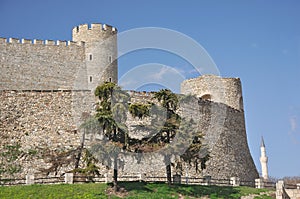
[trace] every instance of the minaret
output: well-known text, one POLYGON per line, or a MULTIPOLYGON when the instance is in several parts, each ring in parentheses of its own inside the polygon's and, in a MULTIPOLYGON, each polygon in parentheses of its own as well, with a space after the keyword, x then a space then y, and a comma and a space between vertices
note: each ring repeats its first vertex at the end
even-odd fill
POLYGON ((267 180, 268 178, 268 166, 267 168, 268 157, 266 155, 266 151, 263 137, 262 136, 260 149, 261 151, 261 155, 260 160, 262 171, 262 175, 263 179, 267 180))

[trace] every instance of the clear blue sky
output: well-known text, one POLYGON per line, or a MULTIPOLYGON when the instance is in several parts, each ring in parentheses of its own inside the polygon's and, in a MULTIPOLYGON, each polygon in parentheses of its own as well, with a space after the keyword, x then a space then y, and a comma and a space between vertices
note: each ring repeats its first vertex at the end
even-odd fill
MULTIPOLYGON (((169 1, 153 0, 149 1, 135 0, 121 1, 111 0, 107 1, 47 0, 43 1, 37 0, 0 0, 0 37, 7 37, 35 39, 71 40, 71 30, 73 26, 84 23, 100 22, 110 24, 118 28, 119 32, 138 27, 160 27, 172 29, 183 33, 194 39, 202 45, 214 60, 219 69, 222 76, 229 77, 240 77, 242 81, 246 119, 248 141, 253 158, 258 169, 260 171, 259 157, 260 153, 259 148, 261 136, 264 136, 269 162, 269 174, 274 177, 293 176, 300 176, 300 94, 299 90, 300 60, 300 1, 294 0, 279 1, 275 0, 260 1, 256 0, 242 1, 235 0, 219 1, 203 1, 199 0, 191 1, 169 1)), ((132 67, 149 61, 149 57, 133 53, 120 60, 120 76, 132 67)), ((151 62, 165 62, 160 56, 158 60, 151 60, 151 62)))

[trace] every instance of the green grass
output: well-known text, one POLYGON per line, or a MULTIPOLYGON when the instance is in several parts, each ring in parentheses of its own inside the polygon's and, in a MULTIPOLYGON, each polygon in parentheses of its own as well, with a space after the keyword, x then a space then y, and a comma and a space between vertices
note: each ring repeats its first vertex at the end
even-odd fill
MULTIPOLYGON (((129 182, 120 182, 120 186, 125 188, 128 192, 124 198, 132 199, 139 198, 159 199, 161 198, 166 199, 170 198, 174 199, 182 197, 187 198, 199 198, 207 195, 210 198, 239 198, 244 195, 257 194, 267 191, 266 189, 258 189, 247 187, 227 187, 211 186, 189 185, 176 185, 168 186, 164 183, 151 183, 129 182)), ((20 186, 0 187, 0 198, 7 198, 24 199, 28 198, 32 199, 37 198, 41 198, 45 199, 50 198, 76 198, 80 199, 107 198, 111 198, 115 199, 120 197, 113 195, 107 195, 105 190, 110 186, 106 184, 95 184, 91 183, 89 184, 74 184, 70 185, 66 184, 46 185, 26 185, 20 186)), ((261 197, 256 197, 256 199, 265 199, 272 198, 266 195, 262 195, 261 197)))
POLYGON ((73 184, 72 185, 66 184, 44 185, 29 185, 4 187, 0 187, 0 199, 4 198, 11 199, 9 198, 18 199, 24 199, 28 198, 33 199, 72 199, 79 199, 102 198, 107 198, 105 191, 108 185, 104 184, 94 184, 73 184))

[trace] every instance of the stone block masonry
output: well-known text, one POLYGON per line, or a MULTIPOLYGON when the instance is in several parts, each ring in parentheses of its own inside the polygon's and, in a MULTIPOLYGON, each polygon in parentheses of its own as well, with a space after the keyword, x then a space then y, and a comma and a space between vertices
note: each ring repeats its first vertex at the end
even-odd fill
MULTIPOLYGON (((49 151, 54 154, 74 149, 80 145, 81 134, 80 125, 84 118, 92 114, 95 109, 95 98, 93 91, 97 85, 106 81, 118 83, 117 46, 117 29, 111 26, 103 24, 83 24, 72 28, 72 42, 46 40, 10 39, 0 38, 0 148, 17 143, 21 143, 21 150, 27 153, 16 161, 22 165, 22 170, 15 175, 21 177, 29 173, 34 174, 40 173, 41 168, 46 168, 50 166, 40 152, 49 151)), ((193 106, 189 107, 192 112, 179 110, 182 116, 191 117, 197 122, 199 130, 205 134, 205 138, 210 151, 211 158, 207 164, 207 169, 203 171, 202 175, 209 175, 213 178, 223 178, 238 177, 241 181, 258 179, 258 174, 249 151, 246 135, 241 83, 238 78, 224 78, 208 75, 184 81, 181 86, 181 94, 192 94, 199 97, 193 106)), ((165 167, 161 154, 140 162, 131 158, 123 160, 124 164, 119 175, 131 175, 133 171, 151 176, 165 176, 165 167)), ((132 126, 138 124, 149 123, 149 119, 139 120, 128 115, 127 124, 130 136, 138 139, 147 136, 147 132, 134 132, 132 126)), ((147 101, 153 102, 153 93, 139 92, 129 92, 132 102, 148 103, 147 101)), ((72 169, 75 165, 67 165, 57 170, 57 176, 72 169)), ((191 176, 200 176, 194 172, 195 168, 191 167, 187 169, 191 176)), ((102 165, 100 174, 113 173, 102 165)))
MULTIPOLYGON (((199 98, 197 102, 191 103, 191 107, 180 108, 179 112, 182 116, 187 118, 192 117, 194 121, 198 124, 198 130, 205 134, 204 138, 210 153, 210 159, 207 163, 207 168, 200 174, 195 172, 195 166, 189 167, 188 172, 191 176, 203 177, 204 176, 210 176, 215 179, 226 179, 232 177, 237 177, 242 181, 254 181, 254 179, 258 178, 258 173, 254 164, 248 146, 245 128, 244 117, 244 112, 233 108, 225 104, 199 98)), ((124 158, 124 165, 123 172, 128 175, 133 171, 155 176, 164 175, 165 169, 163 161, 163 156, 158 154, 151 155, 146 155, 139 164, 137 160, 124 158)), ((133 119, 129 114, 126 123, 129 129, 129 133, 131 137, 135 137, 140 139, 144 136, 147 136, 147 132, 140 131, 136 136, 137 132, 133 130, 135 125, 150 125, 149 117, 142 120, 134 118, 133 119)), ((135 92, 130 92, 131 101, 141 103, 153 102, 153 93, 135 92)))
POLYGON ((24 43, 20 43, 13 40, 11 42, 7 42, 3 38, 0 43, 0 90, 67 90, 86 89, 87 87, 86 69, 85 62, 85 50, 83 45, 75 45, 75 43, 71 43, 70 45, 54 45, 48 42, 43 43, 35 40, 35 44, 26 42, 24 43))
MULTIPOLYGON (((77 148, 80 144, 81 134, 79 130, 80 118, 84 113, 89 113, 91 101, 89 101, 91 96, 89 91, 16 91, 0 91, 0 137, 0 151, 4 146, 13 145, 17 143, 21 144, 21 150, 25 152, 34 151, 38 153, 32 157, 24 157, 18 161, 22 166, 22 170, 20 174, 24 176, 27 172, 36 173, 40 173, 39 169, 50 167, 47 163, 46 164, 41 156, 41 154, 46 151, 50 151, 62 152, 77 148), (81 115, 76 114, 81 112, 81 115)), ((66 167, 62 170, 65 171, 66 167)))
MULTIPOLYGON (((1 145, 1 149, 7 145, 12 145, 20 142, 22 151, 35 151, 40 152, 40 150, 62 150, 65 148, 70 148, 79 145, 79 135, 73 122, 71 102, 72 98, 70 92, 40 92, 2 91, 0 93, 1 102, 0 107, 1 112, 0 119, 1 145)), ((44 168, 49 166, 43 161, 41 157, 33 157, 33 159, 20 159, 19 162, 22 166, 21 174, 26 175, 29 171, 32 173, 38 173, 40 168, 44 168)))
POLYGON ((181 94, 193 94, 204 99, 207 99, 212 101, 217 102, 223 103, 235 109, 239 110, 243 110, 243 105, 242 90, 241 83, 239 78, 222 78, 217 76, 211 75, 206 75, 183 81, 181 85, 181 94))
MULTIPOLYGON (((89 101, 91 95, 90 91, 57 91, 53 92, 39 91, 2 91, 0 97, 2 102, 0 106, 1 114, 0 120, 1 146, 18 142, 21 143, 23 151, 36 150, 65 151, 74 149, 80 145, 81 134, 78 129, 78 123, 80 116, 73 113, 90 113, 92 101, 89 101)), ((228 178, 232 176, 238 177, 242 180, 254 180, 258 175, 250 154, 247 143, 243 120, 244 119, 243 112, 219 103, 200 99, 197 103, 197 107, 192 107, 200 111, 192 116, 198 124, 198 128, 203 132, 209 132, 211 135, 206 135, 206 139, 211 139, 215 140, 215 144, 210 146, 211 158, 202 174, 197 174, 194 167, 189 168, 189 176, 195 176, 202 177, 202 175, 209 175, 213 178, 228 178), (225 112, 225 121, 224 125, 217 125, 211 123, 213 117, 222 117, 225 112), (218 110, 219 116, 210 110, 213 109, 218 110)), ((124 165, 120 171, 120 175, 130 175, 141 173, 151 176, 165 176, 165 166, 163 160, 163 156, 159 154, 150 156, 145 155, 141 162, 131 157, 124 157, 122 160, 124 165)), ((39 168, 46 168, 50 166, 44 162, 43 158, 37 156, 29 160, 20 160, 24 170, 18 175, 23 176, 28 172, 39 173, 39 168)), ((149 123, 147 119, 141 120, 129 117, 126 123, 130 131, 129 132, 131 137, 141 138, 146 135, 142 132, 138 133, 132 130, 134 125, 149 123)), ((132 102, 146 103, 148 101, 152 101, 153 93, 135 92, 129 92, 131 97, 132 102)), ((66 167, 61 169, 60 174, 73 168, 66 167)), ((105 168, 101 171, 102 175, 108 171, 105 168)))
POLYGON ((85 42, 85 49, 86 63, 88 82, 88 89, 93 90, 102 82, 111 82, 118 83, 118 78, 117 45, 117 31, 114 27, 104 24, 92 24, 89 26, 88 24, 85 24, 74 27, 72 31, 72 35, 73 41, 78 42, 85 42))

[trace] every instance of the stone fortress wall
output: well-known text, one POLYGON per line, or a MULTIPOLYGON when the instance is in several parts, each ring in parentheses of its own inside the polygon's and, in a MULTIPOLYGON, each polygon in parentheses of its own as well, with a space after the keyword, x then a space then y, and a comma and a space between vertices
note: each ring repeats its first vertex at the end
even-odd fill
MULTIPOLYGON (((50 41, 6 39, 0 39, 0 66, 1 70, 0 97, 0 143, 2 147, 8 144, 20 142, 24 150, 40 150, 44 148, 55 151, 63 151, 78 147, 80 143, 81 135, 78 129, 80 122, 80 118, 84 115, 89 115, 94 108, 95 100, 92 90, 101 82, 108 81, 117 82, 117 54, 116 29, 108 25, 94 24, 90 26, 85 24, 73 28, 73 42, 58 42, 50 41)), ((184 113, 196 120, 198 124, 198 128, 205 133, 211 152, 211 158, 206 169, 201 175, 210 175, 214 178, 227 178, 235 176, 245 180, 253 180, 258 177, 258 174, 249 151, 246 134, 240 80, 232 78, 223 78, 212 76, 202 76, 198 78, 184 81, 181 86, 183 94, 194 94, 200 97, 195 106, 191 107, 192 112, 188 111, 184 113)), ((138 164, 133 158, 124 159, 124 166, 119 175, 130 175, 133 171, 145 173, 149 175, 165 176, 165 169, 162 156, 150 158, 138 164)), ((40 168, 49 166, 40 156, 32 159, 20 159, 24 168, 19 175, 23 176, 29 172, 38 172, 40 168)), ((137 92, 129 92, 132 102, 142 102, 151 101, 153 93, 137 92)), ((128 116, 127 126, 129 126, 142 122, 137 119, 128 116)), ((194 173, 194 169, 190 168, 190 174, 200 176, 194 173)), ((69 168, 62 168, 61 172, 67 172, 69 168)), ((102 173, 108 172, 103 167, 102 173)))
MULTIPOLYGON (((67 91, 2 91, 0 97, 2 102, 0 106, 1 114, 0 118, 1 122, 0 128, 1 134, 1 146, 18 142, 22 143, 22 150, 26 151, 35 150, 67 151, 80 145, 81 134, 78 129, 74 120, 74 111, 72 101, 75 99, 74 94, 82 96, 89 94, 85 91, 79 91, 75 92, 67 91)), ((184 113, 189 116, 191 112, 193 118, 198 124, 198 128, 203 132, 210 132, 206 139, 212 139, 214 143, 209 146, 211 159, 207 163, 207 169, 200 174, 197 174, 194 167, 190 167, 188 172, 190 176, 198 176, 209 175, 215 178, 220 178, 225 179, 234 176, 238 176, 242 180, 251 180, 258 177, 257 172, 248 148, 244 124, 244 113, 221 103, 217 103, 199 98, 197 105, 190 108, 194 111, 184 113), (219 121, 219 119, 225 116, 224 120, 219 121), (215 123, 220 121, 220 125, 215 123)), ((165 176, 165 167, 162 155, 156 153, 153 155, 145 155, 142 161, 138 163, 137 159, 130 157, 126 157, 122 158, 124 166, 120 171, 120 175, 136 175, 140 173, 144 173, 148 176, 165 176)), ((25 166, 20 175, 23 176, 28 172, 39 173, 39 169, 51 166, 40 157, 34 157, 34 159, 23 159, 19 161, 25 166)), ((129 133, 131 137, 140 138, 147 136, 144 132, 137 132, 133 130, 133 126, 137 124, 145 124, 149 123, 149 119, 141 120, 134 118, 128 113, 128 119, 126 123, 130 131, 129 133)), ((129 91, 131 98, 131 102, 137 102, 144 103, 148 101, 152 101, 153 93, 129 91)), ((82 103, 82 98, 78 98, 81 106, 88 107, 90 102, 82 103)), ((63 168, 61 172, 69 171, 72 168, 63 168)), ((103 166, 102 175, 108 171, 103 166)))
POLYGON ((0 38, 0 64, 1 69, 0 78, 0 90, 90 90, 94 89, 100 82, 109 81, 117 83, 117 39, 116 37, 117 29, 111 26, 103 24, 93 24, 89 27, 86 23, 79 26, 73 27, 72 36, 73 41, 33 40, 26 39, 0 38))
POLYGON ((86 70, 85 61, 85 53, 84 44, 80 43, 60 41, 56 43, 52 41, 33 40, 31 44, 31 40, 8 39, 1 38, 0 41, 0 60, 1 58, 0 89, 3 90, 70 90, 74 88, 74 83, 78 72, 84 73, 79 76, 80 86, 78 89, 83 89, 87 88, 86 82, 83 78, 85 77, 84 71, 86 70))
MULTIPOLYGON (((248 147, 247 138, 245 127, 245 122, 240 79, 236 78, 223 78, 211 75, 206 75, 184 81, 181 85, 181 93, 195 95, 199 97, 198 101, 190 104, 186 104, 181 107, 179 111, 182 117, 191 118, 197 123, 198 131, 205 133, 205 143, 208 147, 211 157, 207 164, 207 168, 201 174, 201 176, 209 175, 216 179, 226 179, 232 177, 238 177, 242 180, 246 181, 258 178, 258 173, 252 158, 248 147)), ((129 162, 124 166, 124 173, 129 174, 134 171, 144 173, 152 173, 156 175, 164 173, 163 157, 157 154, 146 156, 145 160, 138 164, 136 160, 132 159, 124 159, 129 162), (146 167, 150 160, 152 167, 146 167)), ((131 102, 136 103, 142 103, 153 102, 154 93, 142 92, 136 92, 130 91, 131 102)), ((141 132, 137 135, 133 130, 133 126, 139 124, 151 124, 148 118, 140 120, 128 115, 128 119, 126 123, 130 130, 129 133, 136 137, 142 139, 138 136, 147 136, 147 132, 141 132)), ((195 167, 190 167, 188 172, 190 175, 199 176, 195 171, 195 167)))
MULTIPOLYGON (((21 150, 26 154, 30 153, 30 151, 35 151, 37 155, 23 155, 17 162, 22 165, 22 169, 17 177, 23 177, 28 173, 41 173, 40 169, 50 168, 51 164, 45 162, 44 152, 48 151, 51 153, 59 153, 74 149, 80 146, 81 133, 79 129, 79 123, 78 118, 82 117, 82 114, 87 114, 91 104, 91 91, 72 91, 68 90, 42 91, 26 91, 2 90, 0 93, 0 142, 0 152, 5 146, 12 145, 21 144, 21 150)), ((64 168, 64 171, 72 169, 64 168)))

